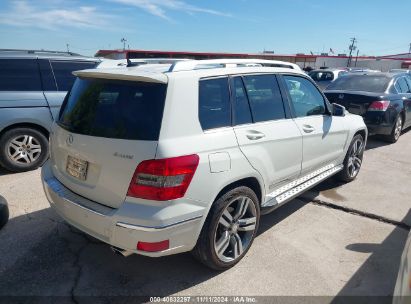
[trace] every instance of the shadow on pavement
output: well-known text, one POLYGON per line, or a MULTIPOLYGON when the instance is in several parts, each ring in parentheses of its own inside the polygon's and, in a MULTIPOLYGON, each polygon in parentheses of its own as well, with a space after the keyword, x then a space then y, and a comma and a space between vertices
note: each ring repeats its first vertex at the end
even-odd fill
MULTIPOLYGON (((209 269, 199 263, 188 253, 158 258, 151 258, 135 255, 125 258, 112 252, 108 245, 86 235, 76 229, 65 224, 54 212, 50 207, 27 215, 10 219, 4 230, 0 231, 0 243, 12 250, 17 250, 31 239, 31 232, 41 228, 43 232, 40 238, 20 257, 11 263, 8 258, 2 257, 0 248, 0 296, 25 296, 29 295, 38 296, 56 295, 70 297, 74 293, 76 297, 95 295, 100 296, 145 296, 150 295, 165 296, 177 293, 211 279, 221 273, 209 269)), ((259 235, 283 220, 306 204, 297 200, 279 208, 276 212, 261 217, 259 235)), ((85 302, 90 299, 84 298, 85 302)))
POLYGON ((378 135, 375 135, 368 137, 367 144, 365 150, 365 151, 374 149, 389 145, 393 144, 388 142, 387 142, 382 139, 378 135))
MULTIPOLYGON (((339 292, 338 296, 351 296, 355 295, 370 296, 380 295, 385 297, 381 298, 380 302, 391 303, 399 268, 401 257, 408 235, 408 230, 396 226, 391 233, 380 243, 353 243, 346 246, 347 250, 364 253, 370 253, 369 257, 339 292), (391 290, 389 294, 381 294, 381 290, 387 290, 387 283, 389 286, 389 290, 391 290)), ((403 222, 411 219, 411 209, 404 218, 403 222)), ((333 304, 342 303, 338 297, 332 302, 333 304)))
MULTIPOLYGON (((353 275, 340 291, 337 296, 332 302, 332 304, 349 303, 367 303, 371 301, 374 303, 392 303, 392 295, 394 290, 402 253, 406 242, 409 231, 403 227, 396 226, 392 225, 393 230, 382 243, 353 243, 346 246, 347 250, 363 253, 370 254, 369 258, 365 262, 353 275), (381 294, 381 290, 390 290, 389 294, 381 294), (374 297, 379 295, 380 298, 374 297)), ((332 178, 318 185, 301 196, 301 199, 307 202, 312 201, 318 196, 320 192, 334 193, 337 188, 343 184, 332 178)), ((401 222, 406 223, 411 221, 411 208, 401 222)))
POLYGON ((13 174, 13 172, 11 172, 0 166, 0 176, 13 174))
MULTIPOLYGON (((386 141, 380 136, 376 135, 373 135, 368 137, 367 144, 365 150, 365 151, 374 149, 389 145, 396 144, 394 143, 390 143, 386 141)), ((403 130, 401 135, 402 136, 407 133, 411 130, 411 128, 407 128, 409 129, 403 130)), ((400 136, 400 139, 401 141, 401 137, 400 136)))

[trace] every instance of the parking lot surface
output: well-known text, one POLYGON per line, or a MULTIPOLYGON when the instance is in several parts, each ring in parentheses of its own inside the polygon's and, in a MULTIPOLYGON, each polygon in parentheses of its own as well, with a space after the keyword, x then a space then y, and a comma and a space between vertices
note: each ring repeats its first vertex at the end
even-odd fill
POLYGON ((40 183, 40 171, 17 174, 0 173, 0 193, 9 203, 11 217, 9 222, 0 233, 0 296, 11 295, 51 295, 66 296, 67 302, 86 302, 90 299, 81 296, 109 296, 228 295, 284 295, 392 295, 402 252, 411 222, 410 205, 411 186, 409 179, 411 171, 411 132, 407 132, 392 146, 370 138, 365 154, 363 167, 357 180, 347 185, 341 185, 333 181, 323 183, 305 195, 291 202, 262 218, 258 236, 246 257, 236 267, 224 272, 212 271, 197 263, 189 253, 155 259, 138 256, 122 257, 113 253, 107 245, 96 240, 65 224, 49 207, 40 183))

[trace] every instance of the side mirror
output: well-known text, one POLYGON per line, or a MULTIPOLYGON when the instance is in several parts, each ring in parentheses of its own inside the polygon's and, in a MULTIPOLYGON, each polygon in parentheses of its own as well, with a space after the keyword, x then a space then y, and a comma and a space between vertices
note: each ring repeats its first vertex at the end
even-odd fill
POLYGON ((346 112, 346 111, 345 107, 336 103, 333 103, 332 106, 332 115, 335 116, 344 117, 346 112))

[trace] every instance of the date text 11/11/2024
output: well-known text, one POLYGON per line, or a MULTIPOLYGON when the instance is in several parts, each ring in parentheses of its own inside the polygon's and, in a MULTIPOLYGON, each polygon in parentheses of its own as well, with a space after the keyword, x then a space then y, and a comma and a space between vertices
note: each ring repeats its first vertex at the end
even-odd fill
POLYGON ((150 297, 150 302, 153 303, 257 303, 257 299, 255 297, 245 296, 200 296, 168 296, 166 297, 150 297))

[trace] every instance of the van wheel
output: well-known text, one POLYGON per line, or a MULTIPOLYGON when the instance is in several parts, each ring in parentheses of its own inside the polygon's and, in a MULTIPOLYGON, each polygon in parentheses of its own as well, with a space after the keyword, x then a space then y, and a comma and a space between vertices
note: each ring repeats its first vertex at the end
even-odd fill
POLYGON ((229 191, 215 201, 204 224, 196 246, 193 251, 194 256, 201 262, 212 269, 219 270, 227 269, 233 266, 241 260, 250 248, 255 237, 258 229, 260 214, 259 202, 255 193, 248 187, 242 186, 229 191))
POLYGON ((35 169, 42 165, 46 160, 48 156, 48 140, 40 131, 29 128, 16 128, 8 131, 3 134, 0 139, 0 165, 1 165, 8 170, 14 172, 22 172, 35 169))
POLYGON ((344 166, 337 176, 338 179, 344 182, 350 182, 354 180, 357 176, 361 168, 365 146, 364 140, 362 136, 358 134, 353 138, 351 143, 349 147, 343 163, 344 166))

